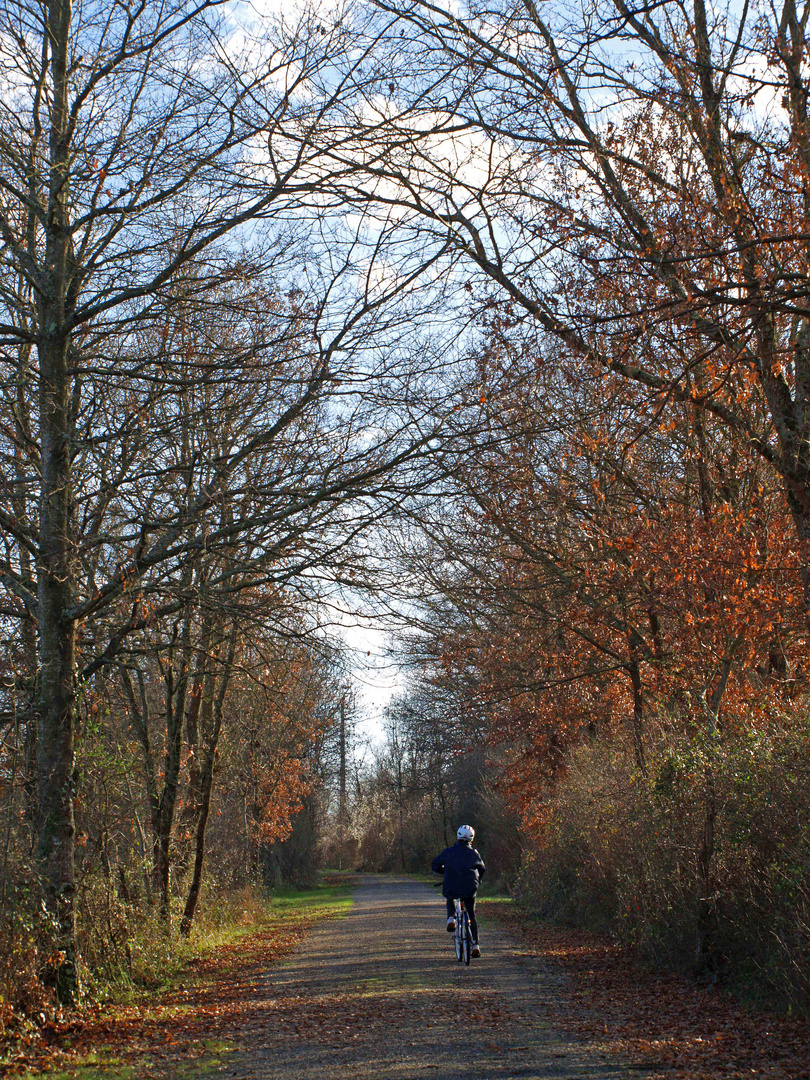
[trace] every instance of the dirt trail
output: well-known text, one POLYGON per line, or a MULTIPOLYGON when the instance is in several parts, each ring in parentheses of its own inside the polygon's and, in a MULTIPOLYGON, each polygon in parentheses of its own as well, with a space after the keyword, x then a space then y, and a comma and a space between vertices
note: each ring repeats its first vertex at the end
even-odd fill
POLYGON ((638 1069, 622 1068, 593 1050, 569 1044, 544 1022, 544 1003, 558 988, 541 966, 521 958, 506 938, 486 926, 481 926, 482 957, 467 968, 454 960, 451 937, 444 930, 443 900, 436 890, 410 880, 362 876, 350 915, 317 925, 289 960, 268 970, 254 1002, 265 1018, 260 1038, 229 1057, 220 1074, 253 1080, 321 1080, 342 1075, 353 1080, 402 1080, 438 1076, 446 1080, 505 1080, 509 1078, 579 1080, 640 1077, 638 1069))

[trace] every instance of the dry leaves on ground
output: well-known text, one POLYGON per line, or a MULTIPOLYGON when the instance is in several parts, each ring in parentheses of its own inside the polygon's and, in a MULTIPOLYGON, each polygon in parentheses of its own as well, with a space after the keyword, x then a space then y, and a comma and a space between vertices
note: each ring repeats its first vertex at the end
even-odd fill
MULTIPOLYGON (((613 1054, 618 1062, 635 1063, 649 1080, 737 1080, 758 1076, 772 1080, 806 1080, 810 1075, 810 1020, 781 1017, 748 1009, 714 989, 702 988, 684 978, 648 973, 619 947, 601 939, 527 920, 518 908, 481 902, 482 913, 497 922, 545 965, 557 993, 544 993, 542 1007, 550 1023, 584 1045, 613 1054)), ((218 949, 208 957, 189 966, 183 983, 161 996, 147 996, 132 1005, 100 1007, 60 1023, 48 1024, 24 1044, 3 1074, 8 1076, 55 1067, 69 1070, 90 1052, 118 1060, 121 1073, 130 1065, 143 1080, 174 1075, 180 1062, 186 1069, 239 1044, 262 1050, 291 1037, 313 1038, 335 1048, 349 1046, 360 1037, 373 1038, 376 1024, 391 1024, 396 1001, 387 1002, 384 1018, 378 997, 352 994, 266 996, 267 967, 293 951, 315 919, 302 915, 218 949)), ((429 1026, 459 1012, 459 988, 434 993, 422 1021, 429 1026)), ((479 988, 464 1007, 480 1014, 495 1039, 504 1016, 500 1005, 479 988)))
POLYGON ((565 993, 547 1002, 548 1019, 556 1026, 588 1042, 597 1041, 620 1060, 642 1064, 649 1080, 708 1080, 762 1077, 774 1080, 806 1080, 810 1075, 810 1018, 796 1019, 746 1007, 715 987, 702 987, 685 977, 651 973, 619 946, 597 937, 530 920, 517 907, 481 901, 481 911, 521 941, 526 951, 542 960, 554 975, 563 977, 565 993))
POLYGON ((68 1069, 92 1052, 118 1060, 121 1068, 137 1064, 139 1078, 163 1077, 172 1063, 203 1058, 234 1040, 262 1036, 266 1025, 257 990, 269 965, 293 951, 314 920, 304 915, 219 948, 205 958, 189 963, 183 981, 170 991, 160 995, 147 995, 130 1005, 106 1005, 94 1007, 63 1022, 50 1023, 30 1034, 10 1059, 0 1075, 11 1076, 54 1068, 68 1069))

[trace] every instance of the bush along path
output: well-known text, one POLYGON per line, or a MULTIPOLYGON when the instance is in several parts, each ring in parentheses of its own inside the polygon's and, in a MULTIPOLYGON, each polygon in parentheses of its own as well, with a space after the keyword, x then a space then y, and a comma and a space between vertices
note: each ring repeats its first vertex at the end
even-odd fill
POLYGON ((706 1080, 710 1077, 808 1077, 809 1024, 745 1012, 714 992, 702 991, 684 981, 649 976, 603 942, 529 923, 512 905, 483 901, 482 959, 465 968, 454 960, 451 937, 444 932, 443 904, 437 892, 412 879, 360 876, 351 909, 344 905, 342 919, 316 919, 335 910, 313 896, 283 911, 260 932, 223 948, 194 966, 182 983, 150 1005, 104 1012, 52 1033, 53 1046, 28 1073, 41 1076, 47 1064, 57 1065, 56 1077, 79 1077, 83 1080, 224 1076, 247 1080, 307 1080, 345 1074, 356 1080, 407 1080, 434 1075, 453 1080, 509 1078, 584 1080, 639 1077, 706 1080))

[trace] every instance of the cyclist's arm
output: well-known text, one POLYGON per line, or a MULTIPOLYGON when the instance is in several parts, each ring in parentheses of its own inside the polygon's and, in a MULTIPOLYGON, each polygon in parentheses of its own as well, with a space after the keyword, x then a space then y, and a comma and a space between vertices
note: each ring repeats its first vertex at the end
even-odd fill
POLYGON ((434 873, 440 874, 444 874, 444 863, 443 859, 444 851, 434 858, 431 864, 431 868, 434 873))

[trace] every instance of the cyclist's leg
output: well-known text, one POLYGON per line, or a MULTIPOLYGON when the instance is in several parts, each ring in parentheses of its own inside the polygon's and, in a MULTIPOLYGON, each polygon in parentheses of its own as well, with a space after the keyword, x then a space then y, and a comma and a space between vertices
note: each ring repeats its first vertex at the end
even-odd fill
POLYGON ((475 896, 471 896, 464 899, 465 906, 469 916, 472 937, 474 942, 478 942, 478 926, 475 914, 475 896))
POLYGON ((455 913, 455 901, 451 898, 446 898, 446 903, 447 917, 446 928, 449 933, 454 932, 456 926, 455 913))

